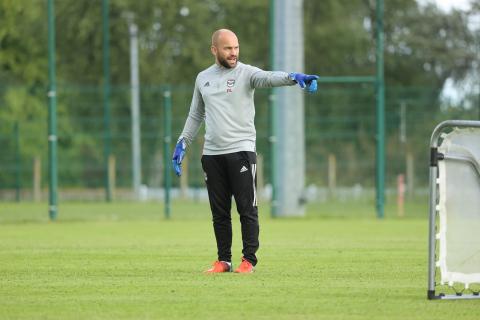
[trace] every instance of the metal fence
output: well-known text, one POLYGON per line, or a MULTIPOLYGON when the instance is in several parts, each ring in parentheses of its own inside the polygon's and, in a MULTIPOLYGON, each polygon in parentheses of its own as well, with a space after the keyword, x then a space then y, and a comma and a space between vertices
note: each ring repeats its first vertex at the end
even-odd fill
MULTIPOLYGON (((188 112, 193 87, 189 86, 171 87, 172 119, 164 119, 164 93, 167 86, 141 86, 141 195, 132 193, 132 126, 130 114, 130 86, 113 86, 111 94, 111 113, 109 135, 105 127, 102 87, 68 85, 58 87, 58 180, 60 199, 104 200, 107 180, 113 185, 115 199, 163 198, 164 166, 171 163, 164 161, 164 120, 171 122, 173 140, 170 150, 181 131, 188 112), (105 159, 103 152, 106 143, 110 143, 111 159, 105 159), (108 180, 108 167, 111 171, 108 180)), ((317 94, 305 96, 306 152, 306 196, 311 200, 320 200, 330 197, 352 198, 371 195, 375 184, 375 98, 373 85, 368 84, 322 84, 317 94)), ((446 119, 478 120, 478 109, 449 105, 440 101, 440 91, 424 88, 386 87, 386 186, 391 191, 404 182, 407 194, 412 195, 428 188, 428 143, 432 129, 436 123, 446 119)), ((0 112, 0 199, 19 200, 46 199, 47 184, 47 125, 45 88, 5 87, 0 89, 1 108, 15 109, 17 117, 7 117, 0 112)), ((268 99, 270 91, 259 89, 256 93, 257 150, 261 160, 259 186, 265 198, 269 198, 270 164, 268 99)), ((188 151, 185 176, 181 179, 173 179, 173 196, 200 197, 205 196, 202 171, 200 165, 203 139, 202 128, 196 140, 188 151)))

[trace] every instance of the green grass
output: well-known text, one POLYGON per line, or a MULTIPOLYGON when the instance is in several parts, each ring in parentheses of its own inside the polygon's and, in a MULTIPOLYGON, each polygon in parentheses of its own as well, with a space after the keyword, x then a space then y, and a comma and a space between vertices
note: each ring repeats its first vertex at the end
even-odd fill
MULTIPOLYGON (((175 203, 174 210, 179 214, 168 221, 163 218, 163 208, 156 203, 62 204, 58 222, 46 221, 46 205, 1 203, 0 211, 0 319, 281 319, 478 319, 479 301, 426 301, 427 249, 427 220, 420 218, 391 218, 380 220, 364 217, 347 218, 342 214, 319 218, 311 211, 305 219, 270 219, 266 213, 261 214, 261 248, 258 253, 259 261, 256 272, 250 275, 226 274, 206 275, 201 272, 215 259, 215 245, 207 204, 175 203)), ((234 263, 238 264, 241 254, 240 227, 234 214, 234 263)))
MULTIPOLYGON (((87 221, 120 221, 143 220, 164 220, 164 207, 162 202, 120 202, 111 203, 91 202, 84 203, 74 202, 61 202, 58 209, 58 221, 62 222, 87 221)), ((364 200, 356 202, 340 202, 308 203, 306 207, 306 218, 337 219, 371 219, 376 216, 375 207, 373 200, 368 201, 364 200)), ((0 224, 15 223, 48 222, 48 206, 45 202, 40 204, 29 202, 16 203, 10 202, 0 203, 0 224)), ((208 202, 202 201, 195 202, 191 201, 175 201, 172 205, 172 211, 171 215, 173 219, 203 220, 210 219, 210 211, 208 202)), ((405 204, 405 217, 426 219, 428 215, 428 199, 419 199, 405 204)), ((389 200, 385 207, 385 218, 398 219, 397 207, 394 200, 389 200)), ((261 203, 259 209, 259 214, 263 217, 270 217, 270 208, 268 203, 261 203)))

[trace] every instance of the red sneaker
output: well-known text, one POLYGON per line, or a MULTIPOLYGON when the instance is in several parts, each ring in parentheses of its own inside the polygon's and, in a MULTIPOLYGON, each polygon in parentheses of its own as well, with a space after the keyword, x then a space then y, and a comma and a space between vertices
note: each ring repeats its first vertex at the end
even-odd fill
POLYGON ((242 256, 242 261, 238 268, 235 271, 235 273, 253 273, 254 271, 254 266, 247 260, 243 257, 242 256))
POLYGON ((232 271, 232 267, 230 262, 222 261, 215 261, 212 266, 212 267, 203 272, 208 273, 215 273, 230 272, 232 271))

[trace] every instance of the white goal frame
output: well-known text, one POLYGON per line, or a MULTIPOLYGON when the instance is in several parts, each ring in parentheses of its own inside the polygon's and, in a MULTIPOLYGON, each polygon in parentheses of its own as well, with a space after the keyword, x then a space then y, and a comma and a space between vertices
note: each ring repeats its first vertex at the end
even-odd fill
MULTIPOLYGON (((438 181, 442 179, 439 176, 439 169, 438 162, 450 158, 439 152, 438 147, 443 133, 449 129, 462 128, 480 128, 480 121, 452 120, 447 120, 437 125, 432 134, 430 142, 430 177, 429 181, 430 185, 429 227, 428 286, 427 296, 429 300, 440 299, 480 299, 480 295, 478 291, 471 290, 455 292, 454 294, 449 294, 441 292, 437 292, 436 274, 441 271, 436 262, 439 246, 437 232, 439 213, 438 198, 439 190, 438 181)), ((473 166, 476 172, 480 177, 480 167, 476 161, 467 157, 452 157, 451 159, 466 162, 473 166)))

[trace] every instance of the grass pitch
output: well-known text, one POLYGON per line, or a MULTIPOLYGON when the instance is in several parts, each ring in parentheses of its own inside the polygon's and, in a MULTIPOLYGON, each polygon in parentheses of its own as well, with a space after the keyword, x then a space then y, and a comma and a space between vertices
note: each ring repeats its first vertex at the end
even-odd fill
MULTIPOLYGON (((479 301, 426 301, 427 251, 427 219, 416 218, 376 220, 372 218, 319 218, 312 215, 302 219, 271 219, 265 214, 261 215, 259 262, 255 273, 248 275, 229 274, 207 275, 202 273, 215 259, 215 243, 207 204, 175 204, 174 210, 189 212, 179 218, 163 219, 160 204, 62 204, 58 221, 51 223, 46 218, 46 205, 1 203, 0 208, 0 319, 290 319, 478 319, 479 301)), ((234 265, 238 265, 241 255, 240 227, 234 213, 234 265)))

